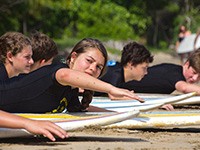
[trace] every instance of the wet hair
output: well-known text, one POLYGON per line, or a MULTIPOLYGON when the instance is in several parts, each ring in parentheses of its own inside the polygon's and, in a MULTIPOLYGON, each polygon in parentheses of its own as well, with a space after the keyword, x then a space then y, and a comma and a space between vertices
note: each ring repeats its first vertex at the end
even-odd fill
POLYGON ((58 48, 55 42, 50 38, 46 35, 42 33, 38 32, 34 34, 30 37, 30 38, 32 46, 33 55, 32 57, 34 61, 35 62, 39 61, 43 59, 45 59, 45 63, 46 62, 52 58, 58 55, 58 48))
POLYGON ((133 62, 131 63, 135 66, 137 65, 145 62, 150 63, 153 61, 153 57, 150 52, 146 47, 145 49, 145 46, 136 42, 131 42, 129 43, 123 47, 121 59, 121 64, 123 67, 127 65, 128 62, 133 62))
MULTIPOLYGON (((105 68, 107 61, 108 58, 106 49, 103 44, 99 40, 90 38, 85 38, 83 39, 75 45, 71 52, 68 56, 66 61, 69 66, 71 60, 71 56, 74 51, 75 52, 77 53, 77 56, 81 54, 82 53, 86 52, 88 48, 95 48, 99 50, 102 54, 105 60, 104 61, 104 65, 103 69, 101 73, 102 74, 105 68)), ((93 95, 94 93, 93 91, 84 89, 84 91, 82 95, 83 97, 81 101, 81 105, 79 109, 75 108, 68 111, 84 111, 88 108, 90 103, 92 100, 93 95)))
POLYGON ((190 66, 195 69, 196 72, 200 73, 200 48, 198 49, 192 53, 189 57, 186 62, 189 62, 189 68, 190 66))
POLYGON ((17 55, 19 53, 23 50, 23 48, 30 45, 31 47, 31 43, 29 38, 21 33, 17 32, 8 32, 6 33, 0 37, 0 63, 5 63, 5 62, 7 55, 8 52, 11 52, 13 56, 17 55))
POLYGON ((88 48, 95 48, 99 50, 102 54, 105 60, 104 59, 104 64, 103 69, 101 73, 102 73, 105 68, 107 61, 108 57, 106 49, 102 43, 103 42, 98 41, 100 40, 89 38, 85 38, 83 39, 75 45, 71 52, 70 53, 67 58, 67 64, 69 65, 71 60, 71 56, 73 52, 76 52, 77 54, 77 56, 82 53, 86 52, 88 48))

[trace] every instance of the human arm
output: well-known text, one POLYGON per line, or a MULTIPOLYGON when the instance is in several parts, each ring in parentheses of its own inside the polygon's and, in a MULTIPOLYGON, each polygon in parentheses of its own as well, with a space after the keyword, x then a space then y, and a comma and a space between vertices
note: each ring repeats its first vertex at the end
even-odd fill
POLYGON ((135 98, 131 98, 126 96, 120 97, 115 97, 109 94, 108 95, 111 100, 137 100, 141 102, 141 103, 145 102, 145 101, 136 95, 135 94, 135 98))
POLYGON ((180 44, 179 40, 178 42, 177 40, 175 47, 175 48, 176 54, 178 49, 178 48, 180 44))
POLYGON ((87 110, 89 112, 113 112, 115 111, 108 110, 103 108, 97 107, 90 105, 87 110))
POLYGON ((41 134, 46 136, 53 141, 55 141, 55 139, 53 135, 56 135, 62 138, 68 137, 67 133, 61 128, 55 124, 49 121, 44 121, 34 120, 26 118, 12 114, 2 111, 0 111, 0 127, 9 128, 21 129, 25 129, 30 132, 36 134, 41 134))
POLYGON ((199 94, 200 96, 200 86, 194 84, 188 83, 184 81, 179 81, 175 84, 175 88, 179 91, 185 93, 196 92, 198 96, 199 94))
POLYGON ((110 84, 97 79, 85 73, 65 68, 63 68, 56 71, 55 77, 58 83, 65 86, 68 85, 69 85, 73 87, 79 87, 85 89, 102 92, 110 94, 116 97, 121 97, 125 96, 129 97, 133 99, 135 98, 135 95, 133 91, 125 90, 127 89, 122 89, 115 87, 110 84))
POLYGON ((174 109, 174 107, 170 104, 166 104, 162 106, 161 105, 160 109, 163 109, 171 111, 175 110, 174 109))

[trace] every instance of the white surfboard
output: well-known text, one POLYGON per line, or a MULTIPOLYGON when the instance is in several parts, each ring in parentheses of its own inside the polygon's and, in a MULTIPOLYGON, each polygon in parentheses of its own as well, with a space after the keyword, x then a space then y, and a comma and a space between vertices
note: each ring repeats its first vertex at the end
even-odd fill
POLYGON ((135 118, 130 119, 122 122, 110 125, 101 128, 127 128, 131 129, 146 128, 153 128, 172 127, 183 126, 200 125, 200 111, 194 111, 196 112, 188 111, 181 111, 177 112, 150 112, 142 113, 138 116, 135 118))
POLYGON ((185 100, 173 103, 172 105, 176 105, 174 106, 178 105, 182 105, 195 104, 200 104, 200 96, 193 96, 195 97, 191 97, 186 99, 185 100))
MULTIPOLYGON (((55 123, 62 128, 67 131, 72 131, 80 129, 89 128, 99 127, 104 125, 108 125, 114 123, 115 123, 136 117, 139 113, 139 111, 129 111, 131 112, 113 113, 107 113, 98 115, 94 115, 86 116, 86 114, 82 113, 83 114, 83 118, 80 114, 78 118, 78 114, 74 116, 69 114, 69 117, 67 117, 66 118, 67 114, 65 114, 65 118, 58 118, 52 119, 54 118, 50 118, 48 119, 55 123)), ((0 138, 20 137, 25 136, 34 136, 32 135, 34 134, 30 133, 24 129, 16 129, 0 128, 0 138)), ((48 113, 44 118, 44 113, 43 115, 41 114, 32 114, 32 118, 35 119, 33 116, 35 115, 36 116, 38 115, 38 120, 49 120, 47 119, 48 113)), ((57 115, 56 113, 55 116, 57 115)))
POLYGON ((151 99, 146 99, 145 103, 141 103, 135 100, 133 101, 112 101, 107 98, 104 98, 100 100, 98 97, 96 101, 94 97, 94 101, 92 101, 91 105, 114 111, 123 112, 123 111, 127 111, 135 109, 136 110, 145 111, 150 110, 150 106, 152 106, 156 104, 159 104, 154 108, 161 106, 165 104, 169 104, 177 102, 182 101, 185 99, 189 98, 195 95, 197 93, 193 92, 192 93, 184 94, 176 96, 168 97, 169 98, 151 99))
MULTIPOLYGON (((186 53, 194 51, 194 42, 196 35, 197 34, 191 34, 191 35, 186 37, 181 41, 179 46, 177 50, 178 55, 179 54, 186 53)), ((200 46, 200 37, 198 37, 196 44, 196 48, 199 48, 200 46)))

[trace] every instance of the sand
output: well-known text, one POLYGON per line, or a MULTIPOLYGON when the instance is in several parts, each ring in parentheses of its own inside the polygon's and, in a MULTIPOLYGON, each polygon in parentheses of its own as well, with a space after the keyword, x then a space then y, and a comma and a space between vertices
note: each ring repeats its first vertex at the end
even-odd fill
MULTIPOLYGON (((58 138, 57 137, 57 141, 53 142, 44 137, 15 138, 9 139, 0 139, 0 149, 7 150, 43 150, 90 150, 175 150, 179 149, 184 150, 195 150, 200 149, 200 141, 199 143, 200 135, 200 126, 188 126, 186 127, 178 127, 156 128, 135 130, 125 129, 89 129, 81 131, 72 132, 68 132, 69 138, 63 140, 58 138)), ((157 64, 165 62, 169 62, 178 64, 180 63, 179 56, 166 53, 159 53, 155 55, 155 59, 154 64, 157 64)), ((176 111, 179 110, 199 110, 200 106, 196 105, 191 106, 175 107, 176 111)), ((166 111, 164 110, 156 109, 158 110, 153 111, 166 111)))

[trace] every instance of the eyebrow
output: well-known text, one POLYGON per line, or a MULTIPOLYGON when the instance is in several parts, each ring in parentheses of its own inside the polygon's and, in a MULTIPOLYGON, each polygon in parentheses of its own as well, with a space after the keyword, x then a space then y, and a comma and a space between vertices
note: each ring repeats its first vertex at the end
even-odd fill
MULTIPOLYGON (((95 61, 97 61, 91 56, 87 56, 89 57, 95 61)), ((98 64, 101 65, 103 67, 105 65, 102 64, 98 64)))

